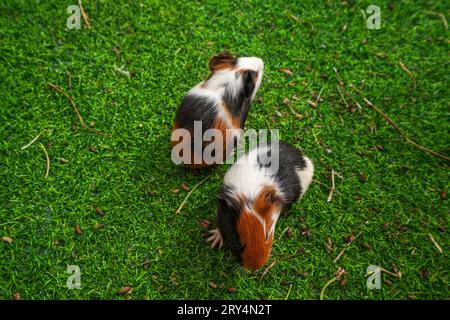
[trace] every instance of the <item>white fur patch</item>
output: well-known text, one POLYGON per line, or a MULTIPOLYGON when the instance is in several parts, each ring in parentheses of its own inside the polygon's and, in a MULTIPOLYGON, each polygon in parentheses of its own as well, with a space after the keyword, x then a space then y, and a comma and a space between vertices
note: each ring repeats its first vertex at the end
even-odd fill
MULTIPOLYGON (((241 195, 248 199, 255 199, 262 190, 263 187, 269 185, 274 186, 279 189, 276 181, 272 178, 271 174, 262 168, 259 168, 257 161, 258 148, 254 148, 247 154, 239 158, 235 164, 226 172, 224 179, 224 184, 236 190, 241 195)), ((266 152, 266 147, 263 147, 262 151, 266 152)))
POLYGON ((244 57, 238 59, 237 67, 239 68, 243 68, 258 72, 258 76, 255 84, 255 88, 251 98, 252 101, 255 97, 257 92, 260 87, 263 75, 264 65, 262 59, 254 57, 244 57))
MULTIPOLYGON (((236 68, 230 70, 230 69, 221 70, 216 72, 207 80, 200 83, 191 89, 188 93, 190 95, 194 95, 202 97, 209 100, 214 103, 219 112, 219 116, 221 114, 220 110, 222 106, 220 105, 226 87, 233 95, 237 95, 237 93, 243 84, 241 76, 237 76, 239 69, 246 69, 258 72, 258 77, 255 84, 255 89, 251 98, 253 100, 260 86, 262 80, 264 65, 263 61, 259 58, 253 57, 243 57, 238 59, 236 68)), ((228 117, 224 116, 225 120, 228 117)))
POLYGON ((224 92, 225 88, 214 88, 209 86, 205 87, 202 86, 202 82, 191 89, 188 93, 188 95, 193 95, 203 97, 206 99, 210 100, 211 102, 216 104, 220 103, 224 92))
POLYGON ((238 59, 237 67, 239 68, 243 68, 248 69, 259 72, 263 70, 264 68, 264 64, 262 60, 262 59, 255 57, 243 57, 238 59))
POLYGON ((314 167, 313 163, 308 157, 304 156, 304 158, 306 165, 304 169, 302 170, 297 170, 297 174, 300 180, 301 187, 302 191, 302 197, 305 192, 306 192, 309 187, 309 186, 312 181, 314 171, 314 167))
POLYGON ((280 212, 276 212, 278 213, 273 214, 272 219, 272 224, 271 228, 268 233, 267 236, 269 237, 274 234, 275 229, 277 221, 280 215, 280 212))

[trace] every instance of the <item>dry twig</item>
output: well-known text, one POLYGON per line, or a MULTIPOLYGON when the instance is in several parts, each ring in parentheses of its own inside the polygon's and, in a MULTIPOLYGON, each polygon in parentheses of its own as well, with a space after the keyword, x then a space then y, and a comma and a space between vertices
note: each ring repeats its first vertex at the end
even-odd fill
POLYGON ((343 94, 342 93, 340 88, 341 88, 340 86, 336 86, 337 89, 339 94, 345 105, 347 109, 349 109, 349 105, 346 100, 343 94))
POLYGON ((23 150, 27 148, 33 144, 45 131, 46 130, 43 130, 26 145, 21 148, 21 150, 23 150))
POLYGON ((381 267, 380 266, 380 270, 383 272, 395 277, 400 279, 402 275, 401 272, 398 272, 394 273, 385 269, 381 267))
POLYGON ((332 200, 335 189, 335 173, 334 169, 332 169, 332 173, 331 177, 332 181, 332 186, 329 193, 327 200, 327 201, 329 204, 332 200))
POLYGON ((277 262, 277 260, 275 260, 265 269, 260 278, 260 282, 263 278, 269 271, 277 262))
POLYGON ((49 82, 48 84, 50 88, 61 94, 65 96, 72 106, 75 112, 76 113, 82 127, 99 135, 103 135, 108 137, 112 137, 111 136, 100 131, 90 127, 86 125, 82 116, 78 109, 72 96, 70 96, 67 92, 57 85, 54 84, 49 82))
POLYGON ((441 254, 443 254, 443 250, 441 246, 438 244, 434 238, 431 233, 428 235, 430 239, 440 253, 441 254))
POLYGON ((210 177, 211 177, 212 174, 209 175, 203 179, 192 188, 188 193, 183 201, 179 207, 176 211, 175 213, 178 214, 181 210, 185 204, 192 193, 202 184, 210 177))
POLYGON ((317 106, 319 104, 320 102, 321 95, 324 89, 324 87, 322 87, 317 97, 315 102, 317 106))
POLYGON ((400 128, 394 121, 378 108, 370 102, 370 101, 363 97, 363 99, 367 106, 368 106, 374 110, 390 123, 406 142, 413 145, 414 146, 418 149, 426 152, 436 157, 446 160, 446 161, 450 161, 450 157, 447 156, 434 151, 415 142, 408 137, 400 128))
POLYGON ((340 278, 340 277, 345 274, 347 274, 345 270, 339 267, 337 272, 336 276, 327 282, 322 289, 320 293, 320 300, 323 300, 325 291, 327 287, 333 283, 334 282, 341 279, 340 278))
POLYGON ((79 111, 74 101, 73 97, 68 94, 68 93, 58 86, 52 83, 48 83, 49 87, 65 96, 68 100, 72 106, 77 115, 82 126, 84 127, 86 126, 84 120, 79 111))
POLYGON ((411 79, 412 77, 413 83, 413 88, 416 88, 416 80, 415 76, 410 72, 412 71, 409 71, 407 67, 400 61, 399 64, 402 69, 408 74, 411 79))
POLYGON ((84 22, 87 29, 91 29, 91 26, 89 22, 89 18, 86 13, 84 9, 82 4, 82 0, 78 0, 78 2, 82 16, 84 22))
POLYGON ((356 238, 357 238, 363 233, 361 232, 357 234, 350 242, 345 245, 345 246, 339 253, 333 261, 333 263, 335 263, 341 258, 345 251, 350 246, 352 242, 356 240, 356 238))
POLYGON ((414 76, 407 68, 403 63, 404 62, 400 61, 399 64, 402 69, 412 78, 414 78, 414 76))
POLYGON ((450 157, 447 156, 434 151, 430 149, 415 142, 407 136, 393 120, 377 107, 364 97, 362 95, 361 91, 351 84, 350 83, 350 87, 354 89, 360 94, 366 104, 366 105, 374 110, 384 118, 390 124, 394 127, 394 128, 401 136, 407 143, 411 144, 417 148, 418 149, 426 152, 436 157, 443 159, 447 161, 450 161, 450 157))
MULTIPOLYGON (((450 162, 450 157, 447 156, 434 151, 430 149, 415 142, 406 135, 394 121, 362 95, 362 91, 351 84, 349 86, 359 93, 368 107, 372 108, 374 110, 379 114, 386 120, 388 121, 407 143, 411 144, 418 149, 423 151, 429 153, 434 156, 445 160, 450 162)), ((342 80, 339 74, 337 68, 333 67, 340 85, 346 94, 356 103, 359 108, 360 106, 356 101, 345 89, 345 84, 342 80)), ((414 75, 408 70, 404 64, 400 62, 400 65, 405 72, 406 72, 415 80, 414 75)))
POLYGON ((42 143, 39 143, 40 148, 42 149, 45 155, 46 159, 46 164, 47 162, 46 169, 46 170, 44 178, 46 179, 48 177, 50 168, 50 161, 48 153, 45 147, 42 143))

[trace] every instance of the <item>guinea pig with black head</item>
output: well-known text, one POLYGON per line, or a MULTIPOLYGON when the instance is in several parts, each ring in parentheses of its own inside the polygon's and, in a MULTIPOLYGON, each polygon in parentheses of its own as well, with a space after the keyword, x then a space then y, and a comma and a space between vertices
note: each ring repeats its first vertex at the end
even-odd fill
POLYGON ((208 78, 192 88, 182 100, 176 115, 172 133, 172 156, 178 157, 179 162, 193 168, 201 168, 224 161, 233 150, 241 134, 253 100, 261 84, 264 66, 263 61, 256 57, 235 57, 226 51, 211 58, 209 62, 209 69, 211 73, 208 78), (213 129, 221 135, 220 139, 215 138, 206 139, 202 137, 208 129, 213 129), (205 161, 204 152, 207 147, 211 151, 211 160, 205 161), (196 136, 195 129, 201 123, 201 131, 196 136), (194 144, 198 144, 197 149, 194 144))
POLYGON ((314 169, 313 162, 296 148, 283 141, 273 141, 267 144, 259 145, 238 159, 236 163, 227 171, 218 197, 217 214, 217 229, 211 231, 211 235, 208 241, 212 242, 212 247, 217 246, 222 247, 224 242, 238 258, 245 268, 257 269, 263 266, 269 259, 274 236, 275 226, 280 215, 291 207, 307 190, 312 180, 314 169))

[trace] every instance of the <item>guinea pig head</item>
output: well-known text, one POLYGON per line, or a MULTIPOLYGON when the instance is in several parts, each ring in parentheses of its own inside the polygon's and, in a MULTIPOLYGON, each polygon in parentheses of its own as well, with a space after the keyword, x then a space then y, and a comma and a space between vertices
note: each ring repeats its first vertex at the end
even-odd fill
POLYGON ((281 211, 282 205, 282 201, 273 187, 265 187, 252 201, 245 199, 241 199, 230 201, 230 199, 224 200, 219 198, 219 208, 217 214, 219 228, 226 244, 236 255, 244 267, 250 269, 257 269, 263 266, 269 259, 273 241, 275 226, 281 211))
POLYGON ((227 87, 227 94, 234 96, 242 96, 253 100, 261 84, 263 74, 264 64, 260 58, 254 57, 236 57, 228 52, 224 52, 212 57, 209 62, 209 68, 211 72, 210 77, 206 80, 205 84, 212 87, 222 86, 227 87))

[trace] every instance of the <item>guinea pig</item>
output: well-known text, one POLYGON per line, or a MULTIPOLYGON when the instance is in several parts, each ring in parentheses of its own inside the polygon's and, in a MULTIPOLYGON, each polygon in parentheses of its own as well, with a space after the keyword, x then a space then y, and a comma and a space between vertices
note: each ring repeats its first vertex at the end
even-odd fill
POLYGON ((270 255, 276 224, 280 214, 288 210, 307 190, 312 180, 314 169, 312 161, 297 149, 286 142, 279 140, 255 147, 243 156, 226 172, 218 199, 216 220, 218 228, 210 231, 211 235, 207 241, 212 242, 212 247, 218 246, 220 248, 225 243, 237 257, 244 267, 250 269, 257 269, 261 267, 267 262, 270 255), (270 155, 271 159, 271 164, 266 161, 270 155), (273 165, 276 159, 278 165, 273 165))
POLYGON ((256 57, 235 57, 227 52, 223 52, 209 59, 209 68, 211 72, 208 78, 192 88, 182 100, 176 115, 172 132, 172 156, 180 159, 178 163, 182 163, 192 168, 200 168, 223 162, 233 150, 241 134, 253 100, 261 84, 264 66, 263 61, 256 57), (216 132, 220 132, 221 137, 208 140, 204 135, 208 129, 216 129, 216 132), (205 162, 204 153, 207 146, 211 151, 211 160, 205 162))

